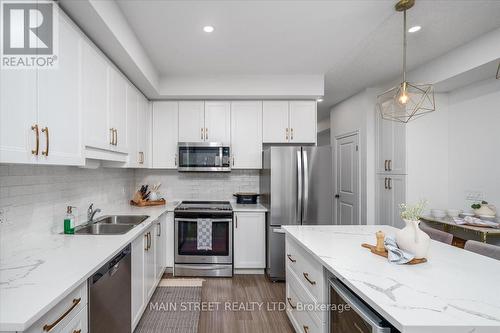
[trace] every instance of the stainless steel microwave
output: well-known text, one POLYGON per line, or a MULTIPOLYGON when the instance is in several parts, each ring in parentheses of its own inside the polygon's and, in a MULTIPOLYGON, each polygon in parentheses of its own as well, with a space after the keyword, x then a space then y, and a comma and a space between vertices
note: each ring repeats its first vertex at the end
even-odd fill
POLYGON ((230 160, 230 147, 221 143, 212 142, 192 143, 182 142, 178 144, 178 171, 207 172, 226 172, 231 171, 230 160))

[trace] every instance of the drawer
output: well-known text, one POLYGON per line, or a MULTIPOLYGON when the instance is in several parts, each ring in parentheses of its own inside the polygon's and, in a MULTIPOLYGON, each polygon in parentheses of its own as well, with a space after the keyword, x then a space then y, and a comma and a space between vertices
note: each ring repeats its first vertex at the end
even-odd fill
MULTIPOLYGON (((87 283, 86 281, 76 288, 68 295, 45 314, 38 321, 25 331, 27 333, 58 333, 62 331, 81 310, 87 306, 87 283)), ((36 298, 36 295, 32 296, 36 298)))
POLYGON ((314 298, 316 302, 321 303, 325 301, 324 290, 324 274, 322 265, 314 259, 314 258, 295 242, 287 237, 286 242, 286 267, 295 273, 299 279, 314 298))
POLYGON ((61 333, 88 333, 88 309, 86 305, 70 322, 68 325, 61 330, 61 333))
POLYGON ((297 307, 298 310, 309 312, 313 318, 317 320, 322 323, 327 321, 327 310, 320 308, 325 306, 324 303, 320 303, 315 300, 305 288, 302 283, 296 275, 296 274, 289 269, 287 269, 286 276, 286 284, 287 306, 292 307, 297 307))
POLYGON ((287 282, 287 313, 291 322, 295 329, 296 333, 323 333, 324 324, 321 322, 314 316, 307 312, 299 309, 297 305, 294 300, 300 298, 296 292, 293 288, 289 288, 289 284, 287 282))

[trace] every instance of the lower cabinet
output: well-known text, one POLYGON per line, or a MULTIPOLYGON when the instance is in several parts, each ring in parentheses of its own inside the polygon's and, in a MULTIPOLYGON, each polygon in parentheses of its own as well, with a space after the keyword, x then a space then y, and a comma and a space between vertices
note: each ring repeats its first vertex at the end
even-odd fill
POLYGON ((234 269, 263 269, 266 267, 265 248, 266 244, 265 225, 265 212, 236 212, 234 218, 234 269))
POLYGON ((378 199, 377 197, 378 204, 376 205, 378 218, 377 224, 390 225, 397 228, 403 228, 404 223, 400 216, 400 205, 406 202, 406 175, 379 174, 377 177, 378 199))
POLYGON ((326 309, 321 309, 320 305, 328 303, 327 286, 327 279, 322 264, 318 262, 312 257, 299 245, 287 236, 285 253, 286 257, 286 312, 292 324, 297 332, 305 332, 309 333, 322 332, 326 332, 328 327, 328 313, 326 309))
POLYGON ((166 231, 165 235, 166 239, 166 252, 165 267, 172 268, 173 268, 174 264, 174 235, 175 232, 174 227, 174 213, 169 211, 166 215, 166 231))
POLYGON ((167 214, 163 214, 155 223, 155 280, 159 280, 161 279, 166 266, 166 240, 167 230, 166 226, 167 222, 167 214))

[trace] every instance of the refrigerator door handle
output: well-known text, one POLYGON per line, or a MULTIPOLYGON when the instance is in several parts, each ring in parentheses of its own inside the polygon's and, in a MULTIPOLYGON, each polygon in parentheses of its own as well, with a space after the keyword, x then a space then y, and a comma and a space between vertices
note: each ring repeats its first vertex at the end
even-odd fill
POLYGON ((303 150, 303 182, 303 200, 302 217, 302 221, 303 223, 307 221, 307 210, 308 205, 309 183, 309 177, 308 164, 308 160, 307 151, 303 150))
POLYGON ((297 153, 297 203, 296 207, 297 213, 297 221, 300 225, 301 223, 302 209, 302 192, 303 194, 302 187, 303 176, 302 167, 302 157, 301 150, 298 150, 297 153))

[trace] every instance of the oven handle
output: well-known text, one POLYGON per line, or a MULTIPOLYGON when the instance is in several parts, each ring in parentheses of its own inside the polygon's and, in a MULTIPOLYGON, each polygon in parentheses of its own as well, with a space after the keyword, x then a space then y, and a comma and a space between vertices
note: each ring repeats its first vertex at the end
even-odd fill
POLYGON ((386 327, 379 326, 376 320, 380 318, 368 308, 351 292, 337 281, 333 279, 329 279, 329 284, 334 290, 350 307, 372 327, 372 333, 381 333, 390 332, 390 328, 386 327))
POLYGON ((195 270, 211 270, 219 268, 225 268, 229 265, 219 265, 215 264, 211 265, 203 265, 195 264, 197 265, 190 264, 188 265, 176 264, 174 265, 178 268, 187 268, 195 270))
MULTIPOLYGON (((183 221, 192 222, 196 222, 200 219, 192 218, 174 218, 175 222, 183 221)), ((215 219, 211 218, 213 219, 206 219, 212 221, 212 223, 215 222, 231 222, 234 220, 230 219, 215 219)))

